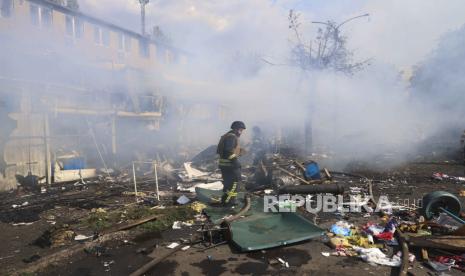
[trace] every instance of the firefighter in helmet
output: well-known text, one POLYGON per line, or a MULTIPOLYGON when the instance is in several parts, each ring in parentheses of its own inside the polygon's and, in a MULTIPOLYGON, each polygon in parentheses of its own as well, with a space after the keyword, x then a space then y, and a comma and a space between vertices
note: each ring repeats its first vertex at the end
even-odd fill
POLYGON ((219 167, 221 171, 223 182, 223 195, 220 202, 224 205, 234 205, 237 195, 237 191, 241 182, 241 166, 238 159, 241 153, 239 142, 239 137, 246 128, 245 124, 240 121, 234 121, 231 126, 231 130, 222 136, 218 144, 217 151, 219 155, 219 167))

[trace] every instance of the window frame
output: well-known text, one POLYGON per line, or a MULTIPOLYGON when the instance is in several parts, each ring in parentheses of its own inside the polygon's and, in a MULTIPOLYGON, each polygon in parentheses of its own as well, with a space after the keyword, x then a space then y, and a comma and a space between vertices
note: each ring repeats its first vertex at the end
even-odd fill
POLYGON ((29 10, 29 15, 31 24, 34 26, 40 27, 40 6, 36 4, 32 3, 30 3, 29 10))
POLYGON ((127 52, 127 53, 131 51, 132 43, 132 38, 124 33, 122 32, 118 32, 118 50, 121 52, 127 52))
POLYGON ((14 8, 14 0, 1 0, 0 3, 0 18, 11 18, 13 14, 14 8), (9 6, 10 7, 6 8, 6 3, 8 3, 9 1, 9 6))
POLYGON ((139 56, 143 58, 148 59, 150 58, 150 43, 147 41, 143 39, 139 39, 139 56))
POLYGON ((29 9, 29 13, 30 21, 32 25, 40 28, 50 29, 52 27, 53 23, 53 9, 50 7, 42 6, 34 3, 30 3, 29 9), (43 16, 46 14, 45 11, 48 11, 50 16, 48 22, 43 19, 47 16, 43 16))
POLYGON ((45 7, 41 6, 39 7, 40 19, 40 26, 46 28, 51 28, 53 24, 53 9, 49 7, 45 7), (48 22, 44 20, 46 12, 48 12, 49 18, 48 22))
POLYGON ((67 14, 65 16, 65 27, 66 35, 73 37, 74 37, 75 32, 74 29, 74 16, 67 14))
POLYGON ((103 46, 106 47, 110 47, 111 41, 111 31, 109 29, 102 27, 100 32, 101 34, 101 41, 103 46))
POLYGON ((78 39, 80 39, 84 37, 85 31, 85 21, 78 17, 74 17, 74 37, 78 39))
POLYGON ((102 38, 102 30, 100 26, 94 24, 93 28, 93 32, 94 42, 95 44, 100 46, 103 45, 102 38))

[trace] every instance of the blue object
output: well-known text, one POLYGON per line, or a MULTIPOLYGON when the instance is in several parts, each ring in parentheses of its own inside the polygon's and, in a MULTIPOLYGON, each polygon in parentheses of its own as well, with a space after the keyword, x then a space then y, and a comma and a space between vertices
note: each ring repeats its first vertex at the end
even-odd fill
POLYGON ((314 163, 313 161, 306 165, 305 169, 305 175, 306 179, 318 180, 321 179, 320 170, 319 166, 315 161, 314 163))
POLYGON ((350 229, 336 225, 337 224, 335 224, 331 226, 330 231, 336 235, 345 236, 350 236, 351 233, 350 229))
POLYGON ((63 161, 63 169, 66 170, 75 170, 84 169, 86 166, 84 158, 80 157, 74 157, 76 158, 71 158, 64 160, 63 161))

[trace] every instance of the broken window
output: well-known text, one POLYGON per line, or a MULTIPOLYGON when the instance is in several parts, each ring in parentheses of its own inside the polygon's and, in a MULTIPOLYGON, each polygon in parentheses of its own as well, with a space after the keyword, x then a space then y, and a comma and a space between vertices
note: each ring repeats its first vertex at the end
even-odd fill
POLYGON ((49 27, 52 25, 52 9, 44 7, 42 7, 40 8, 41 12, 41 25, 48 28, 49 27))
POLYGON ((139 52, 140 56, 146 58, 150 57, 150 52, 149 43, 147 41, 143 40, 139 40, 139 52))
POLYGON ((0 17, 10 17, 12 13, 13 5, 13 0, 2 0, 0 3, 0 17))
POLYGON ((40 20, 39 10, 39 6, 32 4, 30 6, 30 15, 31 23, 36 26, 39 26, 40 20))

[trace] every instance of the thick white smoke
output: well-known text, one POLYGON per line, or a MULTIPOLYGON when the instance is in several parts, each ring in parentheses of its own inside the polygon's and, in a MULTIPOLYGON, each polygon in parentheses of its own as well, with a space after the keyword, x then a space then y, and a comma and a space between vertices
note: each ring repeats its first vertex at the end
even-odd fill
MULTIPOLYGON (((443 1, 440 5, 435 1, 360 1, 348 4, 343 1, 317 1, 309 5, 302 1, 182 1, 153 1, 147 6, 149 26, 158 25, 171 37, 174 45, 188 52, 190 56, 188 64, 161 68, 153 73, 153 81, 160 85, 167 96, 174 96, 188 103, 198 103, 200 107, 207 105, 214 110, 220 106, 225 107, 227 115, 220 120, 208 122, 209 116, 215 116, 214 112, 197 120, 193 112, 181 123, 191 134, 189 140, 205 145, 215 143, 218 136, 228 128, 231 120, 244 120, 250 126, 257 124, 272 128, 280 127, 302 129, 309 108, 312 117, 315 145, 348 158, 368 158, 388 152, 403 152, 403 157, 414 152, 415 146, 440 129, 440 125, 430 122, 431 114, 426 114, 413 97, 406 77, 413 66, 426 59, 444 32, 458 28, 465 20, 461 14, 465 3, 454 0, 443 1), (303 72, 288 64, 292 35, 288 28, 287 13, 291 7, 302 13, 302 30, 307 41, 315 37, 317 27, 310 22, 332 20, 338 22, 366 12, 370 13, 370 18, 351 22, 341 28, 341 32, 348 36, 348 46, 354 48, 356 59, 372 58, 372 65, 352 77, 332 72, 303 72), (278 64, 273 66, 263 62, 262 57, 278 64)), ((139 8, 137 1, 98 1, 84 0, 81 5, 83 9, 135 30, 139 28, 138 14, 139 8)), ((432 62, 425 62, 423 66, 448 66, 432 62)), ((173 122, 175 128, 180 122, 173 122)))

